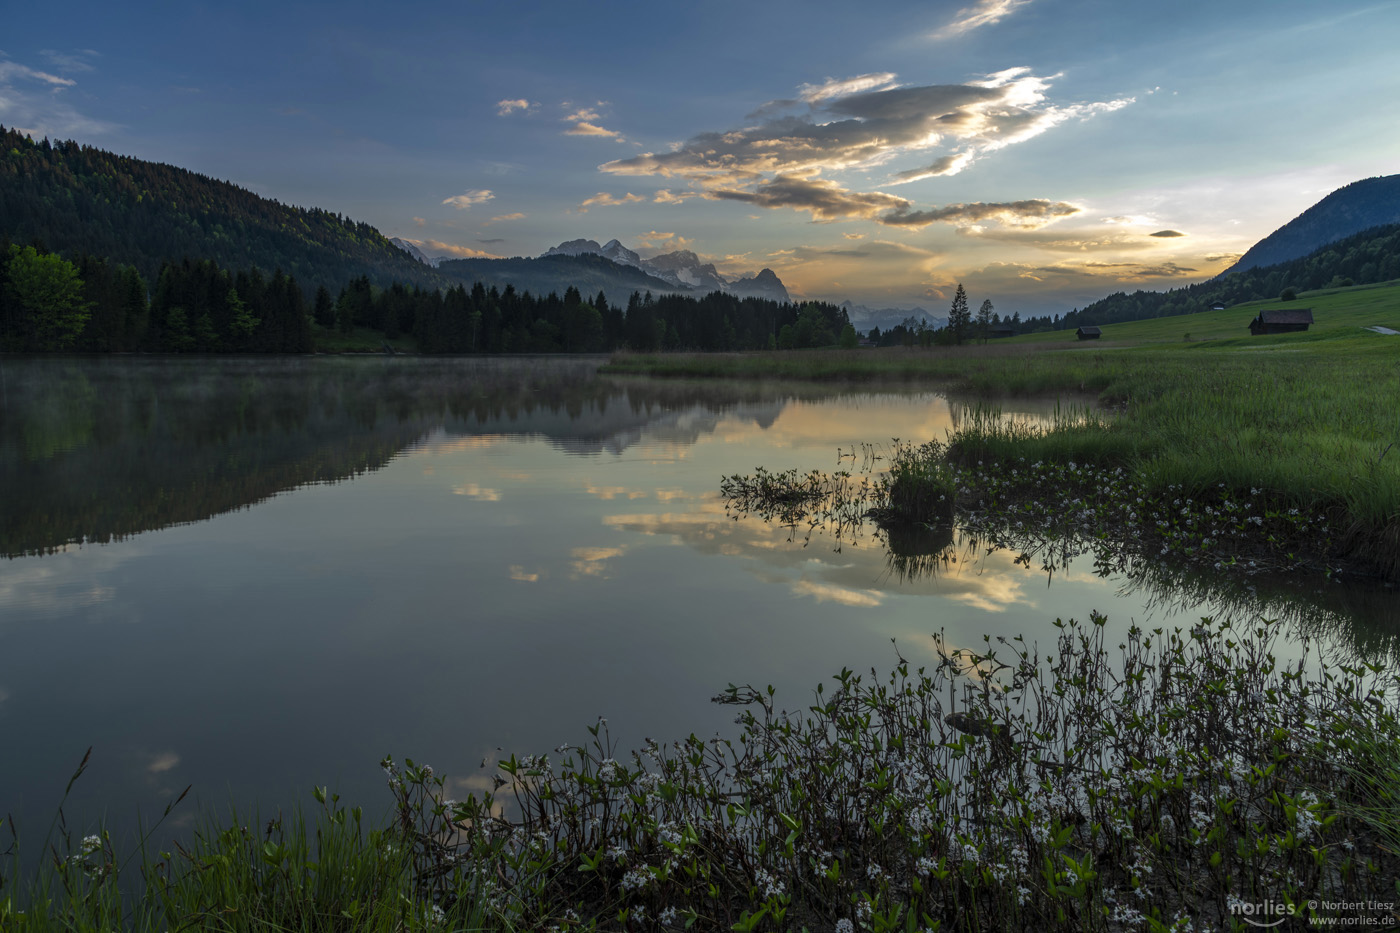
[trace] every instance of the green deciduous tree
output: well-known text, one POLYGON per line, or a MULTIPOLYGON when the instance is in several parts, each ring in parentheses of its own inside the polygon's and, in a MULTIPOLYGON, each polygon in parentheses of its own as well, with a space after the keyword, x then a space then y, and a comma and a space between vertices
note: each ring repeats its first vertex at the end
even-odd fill
POLYGON ((6 263, 5 304, 7 321, 4 329, 10 350, 61 350, 72 345, 89 319, 91 305, 83 296, 83 284, 76 267, 56 255, 41 253, 33 247, 11 245, 6 263))

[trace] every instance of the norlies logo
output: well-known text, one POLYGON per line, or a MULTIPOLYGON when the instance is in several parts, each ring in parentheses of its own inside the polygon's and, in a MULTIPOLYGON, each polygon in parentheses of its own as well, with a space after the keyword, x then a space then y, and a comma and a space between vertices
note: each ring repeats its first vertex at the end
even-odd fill
POLYGON ((1267 928, 1278 926, 1291 916, 1297 915, 1299 909, 1293 905, 1274 902, 1251 903, 1242 901, 1232 895, 1228 902, 1228 909, 1231 915, 1239 917, 1252 926, 1267 928))

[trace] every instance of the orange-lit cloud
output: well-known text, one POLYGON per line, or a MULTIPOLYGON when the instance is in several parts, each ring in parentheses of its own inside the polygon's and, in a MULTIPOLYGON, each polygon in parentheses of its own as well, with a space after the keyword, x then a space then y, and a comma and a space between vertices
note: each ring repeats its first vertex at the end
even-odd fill
POLYGON ((573 125, 565 131, 565 135, 584 136, 594 136, 614 139, 620 142, 625 140, 620 133, 602 127, 598 122, 602 118, 595 109, 588 108, 582 108, 562 118, 573 125))
POLYGON ((494 195, 492 191, 484 189, 469 190, 463 194, 450 197, 443 200, 441 204, 451 206, 459 210, 467 210, 472 206, 493 199, 494 195))
POLYGON ((404 237, 404 241, 412 244, 424 252, 433 255, 449 255, 461 258, 501 258, 494 254, 484 251, 448 243, 434 239, 416 239, 404 237))
POLYGON ((573 559, 571 563, 572 575, 576 578, 584 576, 599 577, 605 577, 608 569, 607 561, 625 554, 625 549, 613 547, 579 547, 571 549, 571 555, 573 559))
POLYGON ((498 489, 481 487, 474 483, 468 483, 453 488, 453 494, 466 496, 483 501, 499 502, 502 496, 498 489))
POLYGON ((982 26, 991 25, 1005 18, 1018 9, 1029 4, 1032 0, 980 0, 973 6, 960 10, 951 23, 934 33, 932 37, 938 39, 953 38, 967 33, 982 26))
POLYGON ((643 201, 644 198, 629 192, 620 197, 604 192, 600 192, 595 195, 583 201, 575 210, 580 213, 586 213, 590 207, 603 206, 615 206, 643 201))

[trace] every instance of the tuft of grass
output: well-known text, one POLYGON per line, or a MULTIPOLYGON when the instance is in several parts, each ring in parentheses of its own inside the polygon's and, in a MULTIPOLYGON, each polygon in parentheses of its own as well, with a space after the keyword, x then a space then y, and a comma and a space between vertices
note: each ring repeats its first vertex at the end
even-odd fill
POLYGON ((450 890, 439 885, 429 896, 414 856, 413 839, 394 819, 371 827, 360 808, 342 806, 337 795, 319 787, 312 792, 317 804, 311 819, 299 808, 265 819, 236 812, 202 814, 191 840, 170 842, 168 851, 153 852, 147 848, 154 826, 134 852, 122 854, 107 831, 100 829, 77 840, 65 831, 59 844, 47 845, 39 871, 21 884, 17 840, 11 839, 13 865, 8 888, 0 877, 0 930, 10 933, 44 933, 58 931, 151 933, 186 930, 256 933, 403 933, 497 929, 467 878, 450 890))

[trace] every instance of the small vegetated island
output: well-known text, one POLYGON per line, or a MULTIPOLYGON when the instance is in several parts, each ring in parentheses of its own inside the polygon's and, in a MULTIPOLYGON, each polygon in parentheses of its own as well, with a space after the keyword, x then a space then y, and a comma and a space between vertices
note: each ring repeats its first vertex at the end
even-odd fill
MULTIPOLYGON (((105 832, 77 833, 57 821, 36 873, 2 870, 0 929, 439 930, 1212 930, 1368 916, 1384 925, 1400 905, 1400 680, 1386 660, 1281 666, 1273 650, 1282 622, 1202 623, 1189 630, 1133 630, 1121 644, 1106 644, 1103 617, 1056 621, 1052 646, 990 636, 978 651, 942 645, 932 668, 897 661, 891 674, 842 672, 807 704, 734 685, 715 699, 737 707, 737 738, 656 743, 619 755, 601 720, 575 745, 500 763, 493 792, 449 800, 444 776, 412 760, 382 762, 394 807, 382 820, 317 788, 310 812, 207 820, 180 846, 125 849, 105 832)), ((886 472, 860 486, 849 474, 752 474, 723 481, 731 506, 781 521, 844 509, 880 524, 891 546, 936 564, 940 529, 956 522, 986 540, 1054 563, 1065 548, 1089 548, 1105 566, 1179 569, 1249 579, 1277 573, 1386 585, 1400 579, 1400 342, 1397 227, 1377 227, 1306 256, 1164 295, 1121 295, 1057 318, 1005 321, 959 292, 943 329, 909 322, 861 347, 841 308, 724 294, 592 296, 575 286, 543 296, 456 278, 415 262, 372 229, 324 212, 285 208, 179 170, 3 133, 0 346, 7 351, 308 352, 314 349, 511 352, 630 350, 611 359, 609 372, 675 376, 927 381, 972 399, 1010 393, 1097 397, 1100 408, 1070 410, 1050 428, 1009 423, 983 408, 945 439, 895 446, 886 472), (1308 306, 1313 324, 1294 333, 1250 335, 1250 321, 1284 305, 1308 306), (109 212, 74 221, 62 206, 101 186, 109 212), (210 248, 195 257, 173 254, 190 237, 210 248), (1080 345, 1075 330, 1100 326, 1100 340, 1080 345), (145 239, 123 233, 138 215, 145 239)))

